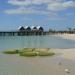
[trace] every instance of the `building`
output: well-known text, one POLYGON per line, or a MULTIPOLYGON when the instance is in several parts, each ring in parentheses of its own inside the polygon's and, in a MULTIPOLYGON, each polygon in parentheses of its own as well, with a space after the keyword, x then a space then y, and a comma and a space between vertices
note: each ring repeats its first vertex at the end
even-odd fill
POLYGON ((35 27, 37 26, 30 26, 32 27, 28 26, 24 26, 26 27, 21 26, 20 28, 19 26, 19 31, 20 31, 19 35, 43 35, 44 31, 43 27, 39 26, 35 27))
POLYGON ((44 31, 43 27, 39 26, 35 27, 37 26, 28 27, 30 26, 24 26, 26 27, 21 26, 17 29, 20 31, 44 31))
POLYGON ((22 26, 20 26, 19 25, 18 30, 23 31, 26 29, 22 26))
POLYGON ((43 27, 39 26, 37 26, 37 30, 42 31, 44 30, 43 27))
POLYGON ((26 25, 25 30, 30 31, 31 31, 31 29, 28 25, 27 27, 26 25))
POLYGON ((33 26, 31 28, 32 31, 37 31, 37 27, 33 26))

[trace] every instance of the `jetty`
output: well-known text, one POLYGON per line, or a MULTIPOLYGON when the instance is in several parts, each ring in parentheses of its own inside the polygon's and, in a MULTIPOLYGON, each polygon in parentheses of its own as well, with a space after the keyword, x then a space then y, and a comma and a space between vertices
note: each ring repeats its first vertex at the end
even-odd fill
POLYGON ((49 35, 53 34, 51 35, 56 34, 75 34, 75 30, 62 30, 64 31, 60 30, 62 31, 53 30, 45 31, 43 27, 39 26, 35 27, 37 26, 31 26, 33 27, 27 26, 23 27, 25 26, 20 26, 16 29, 18 30, 12 31, 0 31, 0 36, 23 36, 27 35, 25 36, 36 35, 49 35))
POLYGON ((32 35, 45 35, 49 33, 45 31, 44 31, 43 27, 39 26, 35 27, 35 26, 30 27, 28 26, 22 27, 24 26, 19 26, 21 27, 17 27, 19 28, 15 31, 0 31, 0 36, 19 36, 32 35))

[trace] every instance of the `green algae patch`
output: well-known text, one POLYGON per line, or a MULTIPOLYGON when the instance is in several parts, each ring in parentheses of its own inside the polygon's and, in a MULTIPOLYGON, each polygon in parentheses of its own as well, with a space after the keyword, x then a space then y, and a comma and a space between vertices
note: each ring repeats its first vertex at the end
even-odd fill
POLYGON ((56 54, 54 52, 46 51, 39 51, 38 54, 38 56, 51 56, 56 54))
POLYGON ((21 53, 26 52, 31 52, 35 51, 35 48, 24 48, 20 50, 21 53))
POLYGON ((19 54, 21 55, 19 56, 37 56, 36 52, 23 52, 19 54))
POLYGON ((6 50, 8 51, 3 51, 4 54, 18 54, 19 52, 19 50, 6 50))
POLYGON ((3 53, 8 54, 20 54, 18 55, 28 57, 35 56, 52 56, 56 54, 50 50, 52 49, 46 48, 22 48, 24 49, 16 50, 8 50, 3 52, 3 53))

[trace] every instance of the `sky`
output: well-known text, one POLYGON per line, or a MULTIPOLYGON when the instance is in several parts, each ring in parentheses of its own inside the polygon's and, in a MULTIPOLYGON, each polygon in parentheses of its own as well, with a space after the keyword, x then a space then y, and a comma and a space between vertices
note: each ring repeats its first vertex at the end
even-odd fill
POLYGON ((55 29, 60 30, 64 30, 70 27, 73 28, 75 28, 75 0, 0 0, 0 28, 1 32, 3 30, 18 30, 16 29, 20 26, 40 26, 44 27, 45 30, 52 29, 57 30, 55 29))

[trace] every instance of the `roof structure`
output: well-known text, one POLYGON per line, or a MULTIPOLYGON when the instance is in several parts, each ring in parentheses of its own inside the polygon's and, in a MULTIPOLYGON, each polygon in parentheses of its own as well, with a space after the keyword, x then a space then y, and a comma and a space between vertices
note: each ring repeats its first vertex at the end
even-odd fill
POLYGON ((44 30, 43 27, 39 26, 35 27, 37 26, 31 26, 33 27, 28 26, 22 27, 24 26, 20 26, 19 25, 18 30, 22 31, 27 30, 31 31, 29 30, 35 31, 39 31, 37 30, 43 31, 44 30))
POLYGON ((26 29, 22 26, 20 26, 19 25, 18 30, 24 30, 26 29))
POLYGON ((37 26, 37 30, 42 30, 43 31, 44 30, 43 27, 39 26, 37 26))
POLYGON ((31 29, 33 30, 37 30, 37 27, 36 26, 32 26, 31 29))
POLYGON ((26 26, 25 28, 26 30, 30 30, 32 29, 28 26, 26 26))

